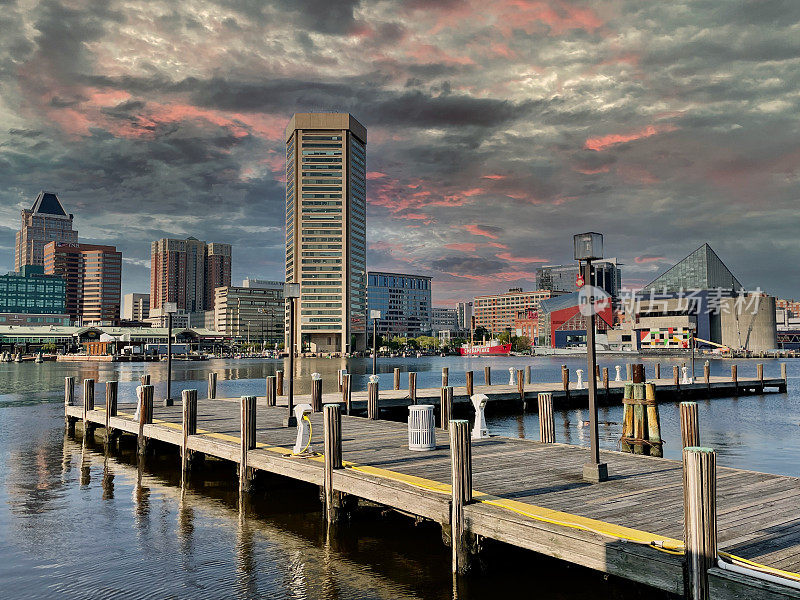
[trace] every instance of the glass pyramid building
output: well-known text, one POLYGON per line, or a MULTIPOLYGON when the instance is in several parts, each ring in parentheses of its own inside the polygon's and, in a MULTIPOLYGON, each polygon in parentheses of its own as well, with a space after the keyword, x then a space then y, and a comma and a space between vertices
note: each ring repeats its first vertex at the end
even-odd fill
POLYGON ((659 293, 674 293, 687 290, 714 290, 719 289, 737 292, 743 289, 742 285, 706 242, 700 247, 644 287, 641 291, 659 293))

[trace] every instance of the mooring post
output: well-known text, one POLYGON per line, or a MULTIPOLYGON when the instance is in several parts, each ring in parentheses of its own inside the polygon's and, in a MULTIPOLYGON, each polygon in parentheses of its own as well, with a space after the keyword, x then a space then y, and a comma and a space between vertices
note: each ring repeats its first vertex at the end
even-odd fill
POLYGON ((256 396, 242 396, 240 400, 240 453, 239 476, 239 490, 240 494, 249 490, 252 477, 247 465, 249 450, 255 449, 256 445, 256 396))
POLYGON ((95 399, 94 389, 95 379, 84 379, 83 392, 83 433, 85 438, 91 438, 94 432, 95 424, 88 421, 88 412, 94 410, 94 397, 95 399))
POLYGON ((323 407, 322 400, 322 376, 318 373, 312 373, 311 398, 311 404, 313 412, 321 412, 323 407))
POLYGON ((393 389, 396 390, 400 390, 400 368, 394 368, 394 384, 393 389))
POLYGON ((352 402, 352 398, 351 375, 348 373, 344 373, 342 376, 342 401, 345 406, 346 413, 348 416, 351 414, 352 402))
POLYGON ((453 388, 452 386, 446 386, 441 388, 440 393, 440 427, 444 430, 448 430, 449 422, 452 418, 453 388))
POLYGON ((731 365, 731 380, 733 384, 734 390, 734 395, 738 396, 738 372, 737 365, 731 365))
POLYGON ((367 418, 373 420, 379 420, 379 390, 377 381, 370 381, 368 385, 367 418))
POLYGON ((472 467, 471 444, 468 421, 462 420, 451 420, 449 426, 451 465, 451 532, 452 570, 454 574, 464 575, 469 571, 469 541, 464 518, 464 505, 472 502, 472 467))
POLYGON ((75 378, 71 376, 67 376, 65 379, 65 397, 64 401, 65 409, 65 423, 69 435, 74 435, 75 431, 75 418, 67 415, 66 411, 66 407, 70 406, 74 406, 74 396, 75 378))
POLYGON ((113 434, 110 424, 110 417, 117 417, 118 393, 118 381, 106 381, 105 402, 105 438, 106 444, 112 440, 113 434))
POLYGON ((416 397, 417 388, 416 384, 417 378, 417 372, 409 372, 409 380, 408 378, 409 386, 409 395, 412 404, 417 405, 417 395, 416 397))
POLYGON ((609 372, 607 367, 604 367, 602 371, 602 379, 604 392, 607 403, 610 393, 609 386, 609 372))
POLYGON ((153 420, 153 407, 154 387, 151 385, 142 385, 142 397, 141 406, 139 412, 138 435, 137 445, 138 455, 144 455, 147 451, 148 441, 144 434, 144 426, 152 424, 153 420))
POLYGON ((633 379, 632 370, 633 372, 633 367, 632 363, 626 363, 626 380, 628 381, 632 381, 633 379))
POLYGON ((645 393, 644 384, 636 382, 632 383, 633 399, 633 453, 641 455, 645 453, 645 446, 643 441, 645 436, 646 418, 646 414, 644 408, 645 393))
POLYGON ((690 600, 710 600, 708 577, 708 570, 715 565, 717 558, 716 480, 716 453, 713 449, 697 447, 688 447, 683 449, 684 491, 684 536, 686 551, 686 562, 688 574, 688 586, 686 597, 690 600))
POLYGON ((141 375, 140 380, 142 386, 149 385, 150 385, 151 379, 151 378, 150 374, 145 374, 141 375))
POLYGON ((622 398, 623 408, 622 431, 620 442, 620 450, 623 452, 631 452, 632 448, 628 440, 634 436, 633 432, 634 426, 634 414, 633 383, 625 382, 623 390, 623 400, 622 398))
POLYGON ((680 402, 680 409, 681 441, 682 448, 700 446, 699 433, 698 406, 696 402, 680 402))
POLYGON ((708 361, 707 360, 704 364, 704 381, 706 385, 707 389, 710 389, 710 365, 708 361))
POLYGON ((442 387, 447 387, 449 384, 449 368, 447 367, 442 367, 442 387))
POLYGON ((182 481, 185 483, 191 461, 191 455, 188 449, 188 442, 189 436, 197 434, 197 390, 182 390, 182 429, 183 437, 181 451, 182 481))
POLYGON ((552 393, 538 393, 538 403, 539 423, 540 441, 544 443, 555 443, 555 431, 552 396, 552 393))
POLYGON ((656 362, 655 367, 655 379, 657 380, 661 378, 661 364, 656 362))
POLYGON ((676 387, 677 391, 680 392, 680 367, 676 365, 674 366, 673 367, 673 382, 676 387))
POLYGON ((778 390, 786 394, 787 389, 787 368, 786 363, 780 363, 781 373, 781 378, 783 381, 782 387, 778 390))
POLYGON ((277 396, 284 396, 284 374, 283 370, 277 370, 276 373, 276 378, 277 396))
POLYGON ((484 369, 484 377, 486 387, 491 385, 491 367, 489 366, 485 366, 484 369))
POLYGON ((208 374, 208 399, 215 399, 217 390, 217 373, 213 372, 208 374))
POLYGON ((466 386, 467 396, 471 398, 472 395, 474 395, 474 371, 467 371, 465 375, 466 375, 466 386))
POLYGON ((659 408, 657 403, 656 390, 655 384, 648 382, 645 386, 645 402, 647 422, 647 430, 649 446, 649 456, 663 457, 663 451, 662 440, 660 430, 660 421, 659 408))
POLYGON ((524 378, 524 371, 520 369, 516 371, 516 378, 518 391, 519 393, 522 410, 524 413, 525 407, 525 392, 524 385, 525 387, 524 378))
POLYGON ((525 383, 527 384, 531 384, 531 367, 532 366, 528 365, 525 368, 525 383))
POLYGON ((759 393, 763 393, 764 387, 763 364, 759 363, 758 365, 757 363, 757 377, 759 381, 759 393))
POLYGON ((569 370, 566 365, 562 365, 562 385, 566 396, 568 402, 570 395, 569 386, 569 370))
POLYGON ((277 385, 276 376, 266 376, 266 402, 267 406, 276 406, 277 398, 277 385))
POLYGON ((333 483, 333 469, 342 469, 342 445, 341 422, 341 413, 339 404, 331 403, 324 405, 323 412, 324 434, 324 480, 325 516, 327 523, 335 523, 339 516, 338 505, 336 501, 333 483))

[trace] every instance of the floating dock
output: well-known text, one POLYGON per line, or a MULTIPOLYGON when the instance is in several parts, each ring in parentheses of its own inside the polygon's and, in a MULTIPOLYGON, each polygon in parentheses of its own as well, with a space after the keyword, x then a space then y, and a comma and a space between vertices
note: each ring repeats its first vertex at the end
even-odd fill
MULTIPOLYGON (((137 436, 140 454, 177 450, 182 455, 184 477, 190 477, 193 456, 207 455, 238 464, 240 491, 245 495, 254 471, 262 471, 321 486, 326 520, 336 523, 355 501, 377 503, 413 517, 438 522, 453 551, 453 571, 464 572, 485 537, 697 600, 800 598, 800 479, 712 466, 698 497, 713 498, 699 517, 689 506, 693 481, 680 461, 601 450, 601 460, 607 463, 611 479, 601 483, 586 483, 581 476, 589 450, 571 445, 498 437, 470 441, 464 421, 446 421, 449 431, 436 429, 437 449, 426 452, 410 451, 408 426, 396 422, 345 415, 341 394, 326 395, 325 399, 337 400, 309 418, 312 430, 307 452, 295 456, 291 450, 297 430, 282 425, 288 410, 265 399, 198 399, 195 391, 185 391, 183 401, 167 407, 153 401, 151 386, 146 386, 138 421, 133 419, 135 405, 117 403, 115 382, 107 383, 107 405, 95 408, 93 385, 84 387, 84 402, 75 402, 71 378, 67 378, 65 418, 70 431, 80 422, 85 439, 99 434, 110 444, 123 435, 137 436), (705 531, 715 546, 709 556, 700 556, 693 540, 685 550, 685 520, 716 524, 705 531), (706 562, 698 577, 698 560, 706 562)), ((736 389, 747 390, 772 386, 785 390, 785 379, 773 381, 738 380, 736 389)), ((397 394, 381 392, 380 404, 405 401, 397 394)), ((515 393, 500 386, 483 386, 496 397, 515 393)), ((423 390, 417 390, 417 402, 428 402, 423 390)), ((543 384, 529 384, 531 396, 543 384)), ((694 448, 706 457, 714 453, 694 448)), ((454 401, 467 391, 452 394, 454 401)))

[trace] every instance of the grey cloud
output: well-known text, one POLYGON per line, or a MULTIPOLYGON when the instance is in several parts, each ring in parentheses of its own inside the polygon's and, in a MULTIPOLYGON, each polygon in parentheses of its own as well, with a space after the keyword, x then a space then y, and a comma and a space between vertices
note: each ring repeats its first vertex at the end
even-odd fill
POLYGON ((432 261, 431 266, 436 271, 469 275, 489 275, 498 273, 502 271, 508 266, 506 262, 478 257, 451 255, 432 261))

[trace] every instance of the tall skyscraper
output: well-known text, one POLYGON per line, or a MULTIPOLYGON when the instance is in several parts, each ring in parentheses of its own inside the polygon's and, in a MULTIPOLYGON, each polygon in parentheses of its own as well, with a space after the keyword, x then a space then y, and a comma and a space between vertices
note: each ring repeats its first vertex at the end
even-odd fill
POLYGON ((74 215, 66 213, 55 193, 41 191, 37 197, 31 209, 21 211, 21 229, 16 233, 15 268, 18 272, 25 265, 44 265, 44 246, 50 241, 72 243, 78 243, 78 232, 72 228, 74 215))
POLYGON ((298 351, 307 348, 314 352, 349 352, 366 348, 366 128, 348 113, 295 113, 286 128, 286 281, 300 283, 302 297, 296 302, 295 335, 298 351))
POLYGON ((164 302, 175 302, 179 310, 190 312, 214 310, 214 288, 224 286, 229 286, 231 282, 231 248, 230 244, 214 243, 208 244, 193 237, 184 240, 164 238, 152 243, 151 250, 151 276, 150 307, 155 316, 159 316, 164 302))
POLYGON ((46 274, 62 276, 66 282, 66 302, 65 311, 73 321, 79 321, 85 323, 118 323, 120 316, 122 254, 112 246, 57 242, 49 242, 44 249, 44 266, 46 274))

